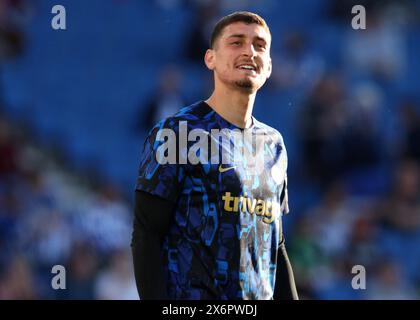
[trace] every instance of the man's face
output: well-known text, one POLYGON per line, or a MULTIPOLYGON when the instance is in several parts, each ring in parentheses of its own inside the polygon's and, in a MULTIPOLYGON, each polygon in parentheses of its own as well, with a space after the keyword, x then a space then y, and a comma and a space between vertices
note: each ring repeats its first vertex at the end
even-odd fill
POLYGON ((207 50, 205 60, 207 67, 215 72, 216 81, 221 82, 228 86, 248 92, 253 93, 261 88, 271 73, 271 67, 270 48, 271 38, 269 32, 262 26, 255 24, 247 24, 240 22, 236 22, 225 27, 219 38, 217 39, 213 49, 207 50))

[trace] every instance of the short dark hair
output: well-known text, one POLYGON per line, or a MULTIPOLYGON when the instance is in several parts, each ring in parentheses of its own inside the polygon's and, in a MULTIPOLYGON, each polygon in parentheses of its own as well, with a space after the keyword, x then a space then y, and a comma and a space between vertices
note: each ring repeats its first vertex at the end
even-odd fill
POLYGON ((261 26, 265 28, 271 36, 271 34, 268 26, 264 19, 258 15, 254 13, 245 11, 239 11, 230 14, 220 19, 216 24, 211 35, 210 44, 210 48, 214 48, 215 43, 222 33, 225 27, 231 24, 238 22, 242 22, 246 24, 256 24, 261 26))

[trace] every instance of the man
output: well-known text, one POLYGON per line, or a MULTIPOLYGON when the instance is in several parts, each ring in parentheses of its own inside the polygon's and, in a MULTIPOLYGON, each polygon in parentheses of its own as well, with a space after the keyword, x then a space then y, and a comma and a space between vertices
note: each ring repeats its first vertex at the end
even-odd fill
POLYGON ((256 14, 245 12, 237 12, 223 18, 216 24, 211 39, 210 47, 204 57, 206 66, 214 72, 214 91, 209 98, 182 109, 179 113, 160 122, 150 133, 146 140, 137 182, 134 229, 132 244, 136 282, 141 299, 273 299, 274 296, 297 299, 291 267, 285 250, 281 224, 281 215, 288 212, 287 197, 287 156, 282 137, 277 131, 252 118, 252 110, 257 91, 270 76, 272 68, 270 54, 271 33, 264 20, 256 14), (276 281, 280 290, 275 292, 276 281))

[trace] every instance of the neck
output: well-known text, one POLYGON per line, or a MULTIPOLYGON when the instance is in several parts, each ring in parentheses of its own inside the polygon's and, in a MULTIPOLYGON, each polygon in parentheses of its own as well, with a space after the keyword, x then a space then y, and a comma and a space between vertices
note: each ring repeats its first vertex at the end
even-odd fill
POLYGON ((256 93, 257 92, 249 93, 238 90, 231 90, 225 87, 218 88, 217 86, 209 98, 205 102, 216 112, 223 118, 229 122, 240 128, 249 128, 252 124, 252 114, 256 93))

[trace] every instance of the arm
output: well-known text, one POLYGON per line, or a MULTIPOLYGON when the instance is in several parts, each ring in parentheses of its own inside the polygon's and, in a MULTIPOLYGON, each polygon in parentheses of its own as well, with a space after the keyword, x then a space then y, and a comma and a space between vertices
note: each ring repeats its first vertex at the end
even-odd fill
POLYGON ((166 285, 163 261, 163 254, 162 245, 164 238, 168 231, 173 217, 174 203, 170 201, 150 194, 142 191, 135 191, 135 215, 134 220, 131 246, 132 250, 136 283, 139 295, 141 299, 168 299, 166 285))
POLYGON ((285 245, 285 240, 284 235, 279 246, 279 252, 277 264, 276 279, 276 283, 274 295, 274 300, 299 300, 298 296, 295 282, 292 267, 290 261, 288 257, 285 245))

